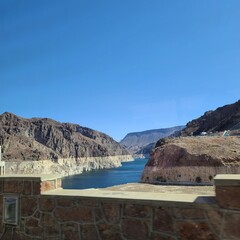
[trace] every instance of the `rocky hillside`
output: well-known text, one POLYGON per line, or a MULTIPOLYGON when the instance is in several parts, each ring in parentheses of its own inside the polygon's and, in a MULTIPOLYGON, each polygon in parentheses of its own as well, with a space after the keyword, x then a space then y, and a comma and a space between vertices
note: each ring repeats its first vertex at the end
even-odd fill
POLYGON ((183 129, 183 126, 178 126, 176 127, 166 128, 150 130, 139 132, 128 133, 120 142, 121 145, 126 148, 129 152, 133 154, 134 153, 140 154, 141 153, 147 153, 151 150, 151 146, 154 146, 157 141, 161 138, 162 138, 166 137, 172 134, 176 131, 183 129), (145 148, 146 146, 146 149, 142 149, 145 148))
POLYGON ((215 175, 221 173, 240 173, 240 137, 236 136, 230 136, 226 137, 218 136, 204 136, 202 137, 186 137, 163 139, 157 142, 156 147, 144 169, 141 180, 142 182, 153 183, 159 183, 163 182, 174 183, 211 183, 215 175))
POLYGON ((227 105, 220 107, 213 111, 209 111, 207 112, 202 116, 201 117, 191 121, 187 124, 185 129, 181 131, 180 135, 182 136, 199 135, 203 132, 212 132, 230 130, 236 130, 240 129, 240 100, 235 103, 227 105))
POLYGON ((62 123, 46 118, 34 118, 28 119, 17 116, 7 112, 0 115, 0 143, 2 146, 3 155, 2 156, 4 161, 35 161, 48 159, 49 160, 57 161, 58 159, 88 157, 100 157, 122 155, 130 154, 121 145, 105 134, 76 124, 66 123, 62 123))

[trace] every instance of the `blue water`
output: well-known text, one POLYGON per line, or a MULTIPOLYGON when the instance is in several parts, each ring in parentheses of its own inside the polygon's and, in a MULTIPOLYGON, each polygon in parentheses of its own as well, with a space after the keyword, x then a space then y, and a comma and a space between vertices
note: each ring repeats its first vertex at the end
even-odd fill
POLYGON ((122 163, 122 166, 117 168, 99 170, 95 170, 87 172, 77 175, 65 177, 62 180, 62 187, 65 189, 75 189, 98 188, 103 188, 116 185, 130 183, 134 183, 139 182, 142 172, 147 161, 147 159, 135 159, 135 161, 122 163))

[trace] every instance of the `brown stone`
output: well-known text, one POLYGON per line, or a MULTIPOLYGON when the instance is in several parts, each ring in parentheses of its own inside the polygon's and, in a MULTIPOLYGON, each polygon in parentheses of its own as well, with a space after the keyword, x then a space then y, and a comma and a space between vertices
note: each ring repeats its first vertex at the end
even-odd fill
POLYGON ((39 209, 42 211, 48 212, 52 212, 55 207, 55 200, 51 198, 40 198, 39 201, 39 209))
POLYGON ((25 228, 25 232, 26 234, 31 236, 34 237, 42 237, 43 235, 43 230, 40 226, 34 227, 28 226, 30 227, 26 226, 25 228))
POLYGON ((4 193, 22 193, 23 191, 23 181, 11 180, 5 180, 4 183, 4 193))
POLYGON ((211 231, 208 225, 204 222, 182 221, 184 222, 178 222, 176 225, 179 239, 184 240, 216 240, 215 236, 214 235, 211 231))
POLYGON ((175 240, 175 238, 171 236, 164 235, 160 233, 152 233, 150 240, 175 240))
POLYGON ((29 218, 27 218, 25 222, 26 227, 38 227, 39 225, 39 220, 31 217, 29 218))
POLYGON ((61 222, 68 221, 76 221, 82 223, 91 223, 93 222, 93 218, 92 209, 88 208, 78 207, 73 207, 71 208, 57 208, 54 210, 54 214, 57 220, 61 222))
POLYGON ((3 214, 3 195, 0 195, 0 216, 4 215, 3 214))
POLYGON ((212 227, 212 228, 216 233, 218 235, 220 234, 223 218, 223 213, 221 211, 212 209, 213 210, 207 210, 207 216, 209 220, 209 222, 212 227))
POLYGON ((240 213, 232 213, 228 212, 230 213, 226 213, 224 219, 223 233, 222 234, 225 238, 233 240, 239 240, 240 238, 240 213))
POLYGON ((173 221, 171 216, 166 209, 159 208, 155 208, 153 219, 153 229, 158 232, 173 232, 174 230, 173 225, 173 221))
POLYGON ((216 200, 220 207, 225 208, 235 208, 240 209, 240 186, 216 186, 216 200))
POLYGON ((95 210, 94 208, 94 212, 95 222, 97 222, 97 223, 103 220, 104 217, 103 216, 101 209, 96 208, 95 210))
POLYGON ((44 236, 53 237, 57 237, 55 236, 59 237, 60 235, 60 228, 58 224, 52 224, 54 223, 50 224, 52 225, 44 226, 43 230, 44 232, 44 236))
POLYGON ((143 205, 130 204, 126 204, 124 210, 124 214, 125 216, 134 217, 145 218, 149 218, 151 215, 151 208, 147 206, 143 205))
POLYGON ((118 223, 120 219, 120 211, 121 205, 117 204, 115 204, 103 203, 102 206, 103 211, 106 221, 110 223, 118 223))
POLYGON ((31 195, 32 193, 32 181, 24 181, 23 186, 23 194, 26 195, 31 195))
POLYGON ((100 239, 98 237, 97 231, 95 225, 91 224, 84 224, 86 225, 82 225, 81 228, 81 239, 86 240, 96 240, 100 239))
POLYGON ((37 208, 37 199, 33 197, 22 197, 20 203, 21 201, 21 217, 25 217, 33 215, 34 211, 35 212, 37 208))
POLYGON ((203 219, 205 218, 204 211, 205 210, 199 209, 194 209, 188 208, 190 209, 182 209, 182 217, 185 219, 203 219))
POLYGON ((100 205, 98 201, 94 199, 80 199, 79 201, 79 205, 89 207, 99 207, 99 205, 100 205))
POLYGON ((120 233, 120 229, 118 225, 110 224, 100 223, 102 224, 98 224, 98 230, 101 237, 101 239, 108 240, 122 240, 121 234, 120 233))
POLYGON ((3 193, 3 181, 0 181, 0 194, 3 193))
POLYGON ((80 239, 79 232, 79 228, 78 224, 74 223, 65 223, 61 225, 61 239, 64 240, 78 240, 80 239))
POLYGON ((57 199, 57 206, 64 207, 71 207, 75 205, 76 205, 76 201, 74 199, 70 198, 59 198, 61 199, 57 199))
POLYGON ((40 189, 41 189, 40 185, 40 181, 34 181, 32 182, 33 186, 33 195, 40 195, 40 189))
POLYGON ((182 217, 182 212, 181 208, 172 208, 172 216, 177 219, 181 219, 182 217))
POLYGON ((123 219, 122 222, 122 229, 124 237, 125 237, 128 239, 145 240, 149 238, 150 230, 150 223, 148 220, 130 219, 123 219))
POLYGON ((49 213, 42 213, 40 219, 40 225, 43 226, 49 226, 56 222, 56 221, 53 216, 49 213))

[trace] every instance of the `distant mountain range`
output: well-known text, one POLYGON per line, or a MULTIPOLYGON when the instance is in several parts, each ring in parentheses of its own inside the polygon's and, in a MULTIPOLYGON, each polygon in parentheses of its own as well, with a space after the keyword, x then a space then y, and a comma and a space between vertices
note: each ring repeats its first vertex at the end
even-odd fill
POLYGON ((29 119, 16 116, 12 113, 6 112, 0 115, 0 145, 2 145, 3 155, 3 160, 9 161, 50 160, 56 161, 60 158, 91 157, 116 156, 117 155, 129 155, 128 151, 106 134, 76 124, 68 123, 61 123, 51 119, 45 118, 33 118, 29 119))
POLYGON ((175 127, 158 129, 148 130, 147 131, 128 133, 119 143, 131 153, 134 154, 149 154, 151 150, 154 146, 157 141, 161 138, 167 137, 171 135, 177 131, 179 131, 185 127, 186 126, 177 126, 175 127))

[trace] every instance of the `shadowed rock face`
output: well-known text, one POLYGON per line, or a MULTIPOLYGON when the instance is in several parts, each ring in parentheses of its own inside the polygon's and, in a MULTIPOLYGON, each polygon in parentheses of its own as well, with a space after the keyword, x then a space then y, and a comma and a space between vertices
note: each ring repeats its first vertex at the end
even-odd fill
POLYGON ((211 183, 214 176, 219 173, 240 173, 240 137, 234 136, 223 137, 217 136, 212 136, 208 137, 186 137, 162 139, 157 142, 156 147, 145 167, 142 177, 142 182, 148 182, 152 183, 159 182, 192 182, 201 183, 199 182, 211 183))
POLYGON ((220 107, 213 111, 209 111, 207 112, 202 116, 201 117, 191 121, 187 124, 186 128, 181 131, 181 136, 199 135, 202 132, 212 132, 228 130, 233 130, 240 129, 240 100, 235 103, 221 107, 220 107))
POLYGON ((6 112, 0 116, 0 145, 2 141, 3 155, 3 160, 8 161, 40 160, 50 159, 51 160, 56 160, 60 158, 91 157, 108 156, 125 155, 129 153, 115 141, 110 137, 105 134, 76 124, 66 123, 62 123, 46 118, 36 118, 28 119, 19 117, 11 113, 6 112))

